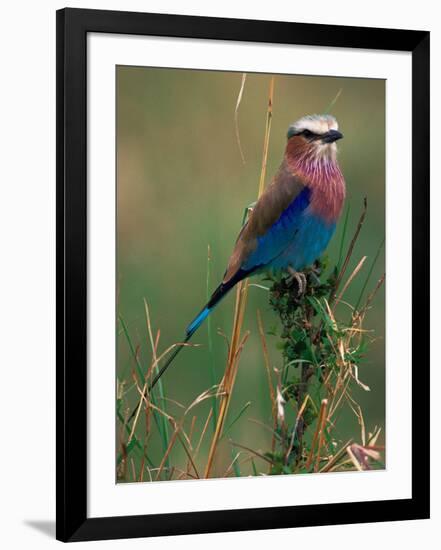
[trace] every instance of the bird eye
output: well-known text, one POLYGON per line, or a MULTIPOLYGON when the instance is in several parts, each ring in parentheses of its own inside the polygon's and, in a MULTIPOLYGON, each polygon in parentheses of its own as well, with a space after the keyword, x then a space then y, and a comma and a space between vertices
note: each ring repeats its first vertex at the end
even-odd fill
POLYGON ((301 133, 306 137, 309 138, 313 136, 313 133, 310 131, 306 129, 301 133))

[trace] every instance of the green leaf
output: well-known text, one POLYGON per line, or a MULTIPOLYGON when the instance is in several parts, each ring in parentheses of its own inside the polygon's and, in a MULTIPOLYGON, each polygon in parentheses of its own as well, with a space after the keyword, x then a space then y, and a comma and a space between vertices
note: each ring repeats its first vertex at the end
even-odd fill
MULTIPOLYGON (((135 437, 133 437, 131 441, 129 443, 126 448, 126 451, 127 457, 135 447, 137 445, 137 441, 135 437)), ((119 453, 118 456, 117 460, 117 464, 118 466, 121 462, 123 457, 122 458, 122 453, 119 453)))
MULTIPOLYGON (((128 330, 124 321, 121 315, 118 316, 120 322, 129 347, 131 353, 135 361, 135 364, 138 372, 138 376, 142 382, 144 380, 144 374, 141 366, 139 362, 139 359, 133 346, 128 330)), ((124 373, 122 375, 123 380, 125 378, 124 373)))
POLYGON ((384 245, 385 241, 385 239, 383 239, 377 250, 376 254, 373 260, 368 272, 360 293, 357 301, 354 307, 354 311, 358 311, 359 306, 364 293, 369 281, 377 261, 380 253, 384 245))
POLYGON ((345 214, 342 234, 340 242, 339 253, 338 260, 336 268, 336 273, 340 272, 341 267, 341 263, 343 258, 343 250, 347 229, 350 210, 350 202, 348 201, 345 214))
POLYGON ((233 464, 233 470, 236 478, 237 477, 241 477, 241 473, 239 465, 237 460, 234 460, 237 455, 236 449, 233 447, 231 447, 231 456, 234 461, 233 464))
POLYGON ((232 427, 240 418, 248 408, 251 404, 251 402, 247 402, 242 408, 238 414, 234 419, 229 425, 225 431, 222 437, 226 435, 232 427))

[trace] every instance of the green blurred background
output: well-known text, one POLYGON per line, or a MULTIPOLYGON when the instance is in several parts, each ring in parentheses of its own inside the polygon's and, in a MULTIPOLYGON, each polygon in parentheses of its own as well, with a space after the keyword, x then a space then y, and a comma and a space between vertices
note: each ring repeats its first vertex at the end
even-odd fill
MULTIPOLYGON (((117 70, 117 250, 118 312, 124 320, 143 367, 147 368, 151 361, 143 299, 148 300, 154 331, 161 329, 159 351, 183 339, 185 327, 206 302, 207 248, 211 248, 211 292, 221 279, 240 227, 244 208, 256 199, 260 171, 270 75, 248 73, 239 112, 240 136, 246 162, 242 162, 235 134, 234 113, 242 75, 237 73, 119 66, 117 70)), ((270 180, 282 159, 288 125, 305 114, 324 112, 341 88, 341 94, 331 111, 338 121, 345 138, 339 142, 339 161, 347 183, 347 203, 350 207, 347 242, 354 233, 365 196, 368 200, 368 213, 348 273, 365 254, 369 266, 385 236, 385 84, 384 80, 276 75, 273 113, 266 180, 270 180)), ((269 309, 266 291, 250 286, 244 330, 249 329, 251 334, 242 355, 229 415, 232 420, 248 400, 252 404, 229 432, 228 438, 255 449, 268 450, 271 433, 251 419, 271 425, 271 408, 266 375, 256 321, 256 309, 260 308, 267 328, 275 322, 274 313, 269 309)), ((225 365, 226 341, 216 333, 218 328, 227 335, 231 334, 234 299, 233 291, 212 314, 213 358, 207 346, 207 324, 203 325, 192 341, 203 346, 184 350, 163 378, 166 396, 187 405, 212 384, 210 368, 213 360, 219 382, 225 365)), ((360 379, 371 388, 370 392, 356 391, 356 397, 362 406, 368 431, 385 422, 385 301, 382 289, 365 321, 365 327, 374 330, 375 340, 359 372, 360 379)), ((125 337, 118 326, 117 349, 117 378, 125 384, 127 405, 135 404, 136 396, 131 375, 134 363, 125 337)), ((337 437, 359 439, 360 427, 350 408, 345 408, 339 420, 337 437)), ((348 302, 356 302, 367 272, 367 266, 345 295, 348 302)), ((337 262, 343 217, 328 250, 331 263, 337 262)), ((200 433, 211 403, 206 401, 193 411, 197 415, 195 433, 200 433)), ((164 453, 154 432, 149 441, 148 454, 158 462, 164 453)), ((232 461, 227 442, 222 447, 217 466, 218 474, 232 461)), ((385 268, 383 248, 375 266, 369 288, 373 287, 385 268)), ((281 354, 275 349, 276 337, 268 336, 272 366, 281 367, 281 354)), ((207 443, 201 449, 198 461, 204 465, 207 449, 207 443)), ((171 415, 180 411, 175 405, 167 404, 171 415)), ((173 458, 179 462, 181 450, 176 446, 173 458)))

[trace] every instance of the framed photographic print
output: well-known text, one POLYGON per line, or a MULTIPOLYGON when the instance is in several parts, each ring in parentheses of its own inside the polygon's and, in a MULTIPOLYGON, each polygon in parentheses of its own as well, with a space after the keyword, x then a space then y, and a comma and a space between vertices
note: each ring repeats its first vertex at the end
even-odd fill
POLYGON ((427 518, 429 511, 429 41, 428 32, 88 10, 66 9, 57 12, 57 539, 70 541, 427 518))

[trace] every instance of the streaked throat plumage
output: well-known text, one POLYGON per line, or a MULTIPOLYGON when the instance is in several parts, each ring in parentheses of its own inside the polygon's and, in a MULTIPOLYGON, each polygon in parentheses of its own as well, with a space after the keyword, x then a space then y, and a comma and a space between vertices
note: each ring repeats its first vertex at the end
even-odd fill
POLYGON ((345 182, 337 160, 337 147, 336 142, 344 136, 339 130, 338 121, 331 115, 309 115, 301 118, 289 127, 287 136, 288 140, 285 153, 285 161, 290 172, 311 189, 311 210, 330 222, 334 222, 339 218, 345 197, 345 182))

